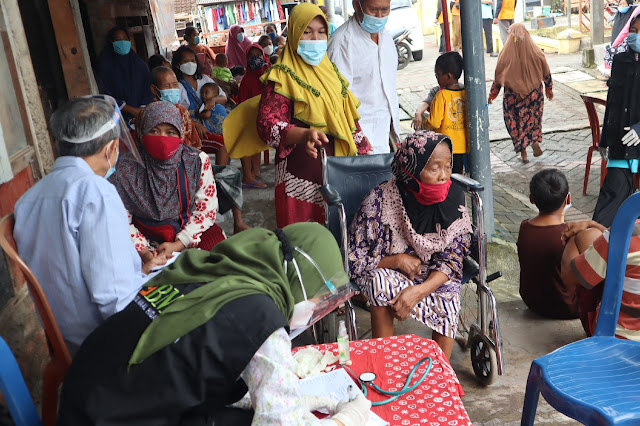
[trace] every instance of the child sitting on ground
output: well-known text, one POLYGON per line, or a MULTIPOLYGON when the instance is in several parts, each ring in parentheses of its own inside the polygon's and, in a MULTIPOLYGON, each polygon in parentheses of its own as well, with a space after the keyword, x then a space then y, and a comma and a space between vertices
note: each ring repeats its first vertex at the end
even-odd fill
POLYGON ((438 57, 435 64, 435 71, 440 89, 436 94, 430 106, 430 114, 425 124, 428 129, 446 135, 451 139, 453 146, 453 173, 462 173, 464 165, 464 154, 468 152, 468 128, 466 114, 466 92, 464 88, 458 81, 463 71, 463 60, 458 52, 447 52, 438 57))
POLYGON ((227 68, 228 64, 228 59, 227 55, 223 53, 218 53, 215 58, 215 65, 212 70, 211 77, 219 79, 226 82, 232 81, 233 77, 230 69, 227 68))
POLYGON ((572 319, 578 316, 575 286, 566 286, 561 279, 561 264, 564 247, 561 237, 565 229, 564 214, 571 205, 571 197, 567 180, 564 174, 556 169, 544 169, 535 174, 530 182, 530 201, 537 206, 539 213, 536 217, 522 222, 520 227, 517 244, 520 267, 520 295, 528 308, 542 316, 557 319, 572 319))
POLYGON ((227 114, 225 107, 219 103, 221 98, 219 95, 220 93, 219 87, 214 83, 207 83, 201 87, 200 97, 203 103, 197 114, 200 122, 204 125, 208 132, 218 135, 222 135, 222 121, 226 118, 227 114))

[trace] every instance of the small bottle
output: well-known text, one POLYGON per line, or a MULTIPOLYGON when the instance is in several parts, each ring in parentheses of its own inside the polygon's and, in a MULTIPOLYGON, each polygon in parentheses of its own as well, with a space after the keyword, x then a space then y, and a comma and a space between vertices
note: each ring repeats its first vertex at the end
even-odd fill
POLYGON ((341 320, 339 324, 339 331, 337 341, 338 345, 339 357, 339 363, 342 365, 346 364, 350 361, 349 342, 349 337, 347 333, 345 322, 344 320, 341 320))

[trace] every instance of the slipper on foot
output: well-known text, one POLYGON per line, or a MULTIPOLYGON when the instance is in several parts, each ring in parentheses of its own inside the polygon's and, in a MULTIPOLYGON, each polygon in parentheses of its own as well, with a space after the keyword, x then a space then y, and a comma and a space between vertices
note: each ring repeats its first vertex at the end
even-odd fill
POLYGON ((243 182, 242 187, 244 189, 265 189, 268 187, 265 183, 258 181, 254 181, 252 182, 244 184, 243 182))

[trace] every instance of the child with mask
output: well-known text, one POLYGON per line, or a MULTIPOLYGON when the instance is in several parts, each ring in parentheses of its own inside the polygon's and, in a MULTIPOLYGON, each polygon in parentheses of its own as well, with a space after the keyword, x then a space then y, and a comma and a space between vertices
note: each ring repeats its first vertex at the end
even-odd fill
POLYGON ((564 215, 571 205, 571 197, 567 180, 564 174, 556 169, 544 169, 535 174, 530 182, 530 201, 535 204, 539 211, 538 215, 521 223, 517 244, 520 267, 520 295, 529 309, 542 316, 558 319, 577 318, 577 307, 576 286, 565 286, 561 277, 561 263, 564 247, 561 237, 565 229, 564 215))
POLYGON ((267 35, 263 35, 259 38, 258 43, 263 49, 264 54, 267 58, 269 57, 273 54, 274 50, 273 42, 271 38, 267 35))

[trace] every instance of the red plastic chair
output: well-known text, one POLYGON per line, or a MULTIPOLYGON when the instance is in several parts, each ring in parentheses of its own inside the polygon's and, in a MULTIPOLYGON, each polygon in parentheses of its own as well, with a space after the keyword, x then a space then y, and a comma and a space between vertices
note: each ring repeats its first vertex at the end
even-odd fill
POLYGON ((45 426, 55 426, 57 418, 58 398, 58 390, 67 372, 72 360, 44 293, 36 278, 23 260, 19 257, 16 244, 13 237, 14 219, 13 214, 9 214, 0 220, 0 246, 9 258, 13 264, 14 277, 20 272, 24 275, 29 290, 39 314, 43 325, 50 355, 50 361, 44 372, 42 391, 42 421, 45 426))
MULTIPOLYGON (((592 134, 592 144, 588 149, 583 189, 583 195, 586 195, 593 151, 598 149, 601 132, 599 118, 594 104, 606 106, 606 100, 584 95, 580 95, 586 107, 592 134)), ((601 187, 607 172, 606 167, 607 161, 601 161, 601 172, 600 185, 601 187)))

